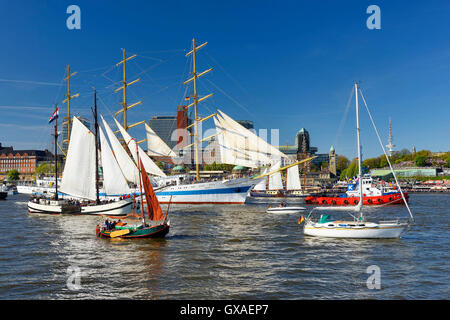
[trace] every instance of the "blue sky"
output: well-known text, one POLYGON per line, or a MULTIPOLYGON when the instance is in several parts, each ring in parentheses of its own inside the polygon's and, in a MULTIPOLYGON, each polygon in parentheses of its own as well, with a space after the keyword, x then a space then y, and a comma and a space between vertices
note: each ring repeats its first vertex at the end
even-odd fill
MULTIPOLYGON (((200 44, 208 40, 208 45, 198 53, 198 70, 214 67, 213 72, 203 77, 199 85, 199 95, 214 92, 214 97, 200 107, 203 116, 219 108, 237 120, 253 120, 257 129, 280 129, 280 144, 293 144, 295 133, 303 127, 309 131, 312 145, 327 153, 332 144, 338 153, 350 158, 356 156, 354 100, 346 114, 347 103, 354 81, 359 81, 383 139, 387 145, 388 117, 392 118, 394 141, 398 149, 410 148, 450 151, 449 133, 450 105, 450 1, 409 2, 398 1, 132 1, 0 1, 0 33, 2 44, 0 52, 0 143, 19 149, 25 148, 40 149, 51 148, 51 125, 46 124, 54 103, 58 102, 64 114, 65 69, 68 64, 78 73, 72 80, 72 93, 80 93, 80 97, 72 101, 72 111, 91 118, 92 86, 98 89, 100 112, 111 120, 111 113, 119 109, 120 94, 113 91, 120 85, 121 69, 114 66, 121 58, 121 48, 139 56, 129 62, 127 69, 128 81, 140 77, 141 81, 129 89, 128 103, 142 100, 143 104, 129 111, 130 122, 150 119, 153 115, 175 115, 177 104, 182 104, 185 90, 182 82, 189 77, 187 70, 189 60, 184 57, 194 36, 200 44), (69 30, 66 26, 66 7, 76 3, 81 9, 81 30, 69 30), (381 8, 381 30, 368 30, 366 8, 373 3, 381 8)), ((361 120, 363 151, 365 159, 382 153, 366 114, 362 112, 361 120)), ((138 138, 145 136, 141 127, 130 132, 138 138)))

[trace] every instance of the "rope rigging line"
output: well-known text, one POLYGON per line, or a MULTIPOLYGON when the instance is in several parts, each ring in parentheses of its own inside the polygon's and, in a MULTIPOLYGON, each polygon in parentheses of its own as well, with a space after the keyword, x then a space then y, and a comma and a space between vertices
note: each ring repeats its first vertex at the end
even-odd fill
POLYGON ((387 154, 385 149, 378 131, 372 116, 365 99, 360 88, 359 87, 359 91, 363 100, 366 109, 377 136, 379 142, 381 147, 382 148, 385 155, 386 159, 393 174, 393 176, 396 182, 400 192, 402 196, 402 198, 406 206, 410 216, 413 222, 414 222, 414 218, 408 204, 406 200, 403 192, 401 188, 394 170, 387 154))

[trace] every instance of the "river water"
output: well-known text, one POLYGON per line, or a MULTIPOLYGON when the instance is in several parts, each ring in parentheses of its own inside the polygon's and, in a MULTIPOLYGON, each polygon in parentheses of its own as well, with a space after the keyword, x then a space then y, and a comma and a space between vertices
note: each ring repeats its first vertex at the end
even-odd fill
MULTIPOLYGON (((7 200, 0 202, 0 299, 249 299, 450 299, 449 235, 450 194, 411 194, 409 203, 417 221, 399 240, 359 240, 321 239, 304 236, 298 222, 299 214, 265 214, 267 204, 256 204, 225 206, 172 206, 169 215, 172 228, 165 239, 129 240, 96 238, 95 226, 103 221, 102 217, 76 216, 52 216, 28 214, 26 204, 28 197, 24 195, 8 196, 7 200), (376 275, 381 287, 371 287, 366 283, 376 275), (374 267, 379 269, 378 273, 373 273, 374 267)), ((396 205, 369 210, 367 217, 409 217, 405 207, 396 205)))

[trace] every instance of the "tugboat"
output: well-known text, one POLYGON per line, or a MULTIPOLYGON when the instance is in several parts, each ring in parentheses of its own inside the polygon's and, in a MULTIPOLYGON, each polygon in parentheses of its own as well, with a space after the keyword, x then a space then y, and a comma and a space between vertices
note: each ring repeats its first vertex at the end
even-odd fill
MULTIPOLYGON (((401 193, 397 188, 393 187, 375 186, 373 179, 369 174, 362 175, 361 182, 359 178, 353 183, 347 185, 347 190, 345 194, 337 196, 310 196, 305 198, 305 202, 308 204, 337 206, 353 206, 358 204, 360 200, 360 189, 362 185, 363 198, 362 196, 363 205, 372 205, 395 204, 404 204, 401 193)), ((407 192, 403 192, 407 202, 409 197, 407 192)))

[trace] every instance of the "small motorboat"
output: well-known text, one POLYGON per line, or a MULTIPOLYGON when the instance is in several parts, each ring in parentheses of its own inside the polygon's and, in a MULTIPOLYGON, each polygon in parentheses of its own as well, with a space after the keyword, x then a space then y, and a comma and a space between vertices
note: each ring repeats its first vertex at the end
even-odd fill
POLYGON ((307 209, 303 207, 293 206, 287 206, 286 204, 282 204, 278 207, 270 207, 265 211, 268 213, 283 213, 288 214, 299 213, 307 209))

